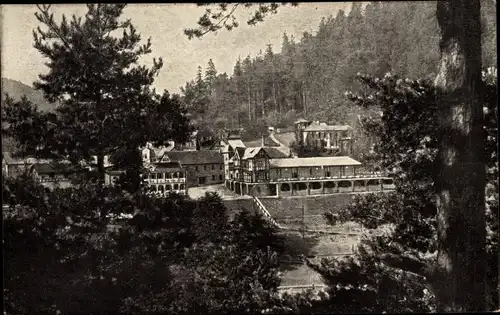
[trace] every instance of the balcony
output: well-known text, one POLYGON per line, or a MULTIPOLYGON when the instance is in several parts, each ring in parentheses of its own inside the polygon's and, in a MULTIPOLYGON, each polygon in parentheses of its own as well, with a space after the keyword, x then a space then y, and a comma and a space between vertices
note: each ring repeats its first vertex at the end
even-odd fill
POLYGON ((299 181, 314 180, 318 180, 341 179, 352 179, 371 178, 375 178, 388 177, 384 173, 380 172, 366 172, 362 173, 358 173, 349 175, 341 175, 341 174, 330 176, 317 176, 299 177, 292 177, 272 178, 271 181, 278 182, 299 181))
POLYGON ((184 177, 180 178, 166 178, 154 179, 148 178, 144 179, 149 183, 154 184, 160 184, 179 183, 185 183, 186 179, 187 178, 184 177))

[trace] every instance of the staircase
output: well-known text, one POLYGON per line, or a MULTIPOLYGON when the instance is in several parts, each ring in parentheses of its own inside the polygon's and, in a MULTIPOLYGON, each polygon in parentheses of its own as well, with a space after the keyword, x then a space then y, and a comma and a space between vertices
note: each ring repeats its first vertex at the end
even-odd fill
POLYGON ((263 216, 265 218, 272 224, 275 226, 279 229, 283 229, 283 227, 277 223, 267 210, 265 206, 263 204, 260 199, 254 196, 252 196, 253 200, 259 211, 263 216))

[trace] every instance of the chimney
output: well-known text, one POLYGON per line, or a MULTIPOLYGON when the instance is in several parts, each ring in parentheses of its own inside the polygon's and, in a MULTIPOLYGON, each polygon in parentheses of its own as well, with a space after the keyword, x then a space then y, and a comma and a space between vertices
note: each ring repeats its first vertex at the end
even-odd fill
POLYGON ((264 147, 265 145, 265 141, 264 134, 262 134, 261 137, 261 146, 264 147))

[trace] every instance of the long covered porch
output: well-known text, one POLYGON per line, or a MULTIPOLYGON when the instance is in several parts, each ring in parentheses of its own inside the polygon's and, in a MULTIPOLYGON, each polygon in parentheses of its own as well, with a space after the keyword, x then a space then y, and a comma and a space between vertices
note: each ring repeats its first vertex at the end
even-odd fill
POLYGON ((251 183, 229 180, 226 181, 226 187, 237 194, 243 195, 284 197, 289 196, 300 196, 326 194, 358 192, 377 192, 391 190, 395 189, 393 179, 388 177, 368 177, 363 178, 312 180, 279 181, 264 183, 251 183))

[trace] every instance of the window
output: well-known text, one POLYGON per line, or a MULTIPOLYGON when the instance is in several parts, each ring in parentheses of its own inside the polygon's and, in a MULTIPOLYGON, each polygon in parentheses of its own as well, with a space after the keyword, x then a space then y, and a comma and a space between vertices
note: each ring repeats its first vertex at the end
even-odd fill
POLYGON ((156 173, 152 173, 151 175, 150 173, 150 178, 152 179, 156 179, 156 173))
POLYGON ((178 178, 178 172, 174 172, 173 174, 173 178, 178 178))
POLYGON ((216 176, 214 175, 212 175, 212 180, 215 180, 216 178, 216 176))
POLYGON ((313 172, 312 168, 309 168, 309 173, 312 177, 313 174, 313 172))
POLYGON ((223 170, 223 165, 220 165, 220 170, 223 170))
POLYGON ((198 166, 195 166, 195 170, 198 171, 198 166))
POLYGON ((330 177, 331 176, 329 171, 326 171, 325 174, 326 177, 330 177))
POLYGON ((174 186, 173 184, 174 190, 178 190, 178 184, 174 184, 174 186))
POLYGON ((173 190, 172 189, 171 185, 166 185, 165 188, 166 192, 167 191, 173 190))
POLYGON ((185 188, 184 184, 180 184, 180 190, 184 190, 185 188))
POLYGON ((223 180, 223 176, 221 175, 219 175, 219 180, 223 180))
POLYGON ((207 166, 205 164, 204 166, 204 170, 207 170, 207 166))
POLYGON ((292 177, 294 178, 298 178, 298 174, 295 170, 293 171, 292 172, 292 177))
POLYGON ((164 179, 165 174, 163 173, 159 173, 158 175, 158 179, 164 179))
POLYGON ((215 167, 212 163, 211 168, 213 171, 215 167))

